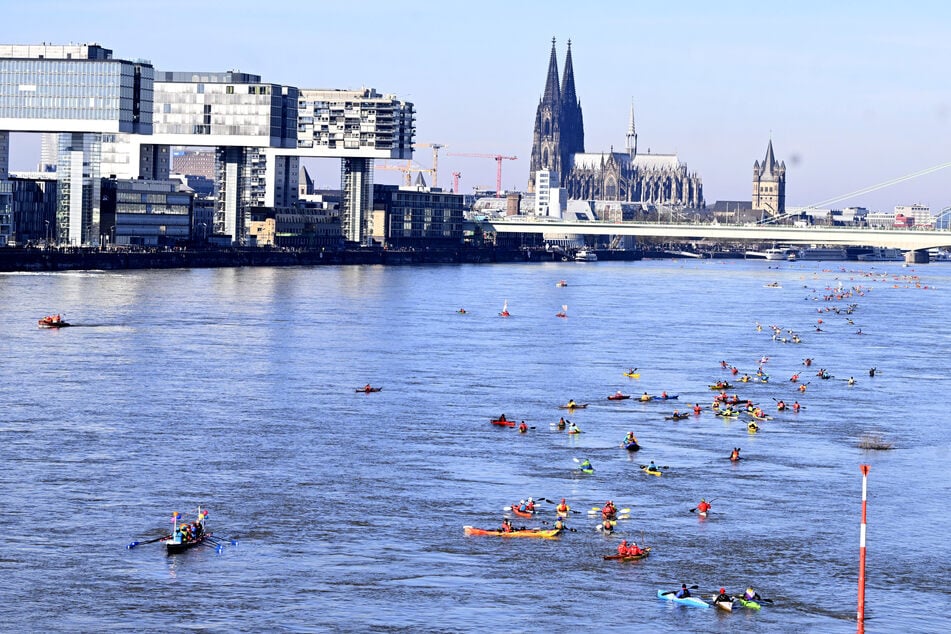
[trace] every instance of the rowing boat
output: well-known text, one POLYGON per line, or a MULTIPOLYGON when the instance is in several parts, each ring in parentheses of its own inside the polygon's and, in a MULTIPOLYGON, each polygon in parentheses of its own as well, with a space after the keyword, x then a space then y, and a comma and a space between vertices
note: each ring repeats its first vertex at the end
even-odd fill
POLYGON ((604 555, 603 560, 617 560, 623 562, 630 562, 639 560, 648 557, 652 547, 646 547, 639 555, 622 555, 618 554, 614 555, 604 555))
POLYGON ((483 529, 470 526, 464 526, 464 531, 465 535, 480 536, 516 537, 554 539, 562 532, 562 529, 540 529, 536 528, 528 529, 519 529, 509 532, 493 529, 483 529))
POLYGON ((697 597, 689 597, 679 598, 674 595, 676 595, 675 591, 668 591, 658 590, 657 595, 659 599, 665 600, 691 607, 706 608, 712 607, 708 603, 697 597))

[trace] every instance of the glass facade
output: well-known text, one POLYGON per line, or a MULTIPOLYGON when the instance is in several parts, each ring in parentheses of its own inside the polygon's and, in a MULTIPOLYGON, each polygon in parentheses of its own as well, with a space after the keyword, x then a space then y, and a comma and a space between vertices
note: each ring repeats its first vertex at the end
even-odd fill
MULTIPOLYGON (((153 69, 149 66, 118 60, 0 59, 0 122, 6 120, 17 121, 15 125, 0 125, 0 127, 15 130, 30 130, 30 121, 86 122, 86 125, 63 125, 60 131, 75 130, 108 132, 112 131, 148 134, 151 130, 153 69)), ((50 126, 34 126, 45 129, 50 126)))
POLYGON ((411 158, 413 138, 415 131, 415 116, 412 103, 401 101, 390 95, 380 95, 370 88, 359 91, 341 91, 301 89, 298 103, 297 144, 298 148, 323 148, 335 150, 375 149, 393 153, 391 158, 411 158))

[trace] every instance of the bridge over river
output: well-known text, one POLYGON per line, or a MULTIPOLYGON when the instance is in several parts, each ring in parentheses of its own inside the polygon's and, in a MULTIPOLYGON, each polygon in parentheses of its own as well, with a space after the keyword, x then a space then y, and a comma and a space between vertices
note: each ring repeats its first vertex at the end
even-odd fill
POLYGON ((486 220, 482 225, 485 229, 499 233, 528 233, 654 237, 688 241, 704 240, 730 242, 745 241, 765 243, 869 246, 900 249, 907 252, 906 259, 912 262, 928 262, 927 249, 951 246, 951 231, 913 228, 878 228, 819 226, 735 225, 719 223, 610 222, 596 221, 568 221, 555 218, 531 216, 508 216, 486 220))

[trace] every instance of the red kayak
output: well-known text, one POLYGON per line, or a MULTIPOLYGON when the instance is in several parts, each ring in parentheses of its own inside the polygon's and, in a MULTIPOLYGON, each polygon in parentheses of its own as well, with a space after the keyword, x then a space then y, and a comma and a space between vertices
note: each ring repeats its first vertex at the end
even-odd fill
POLYGON ((630 399, 631 397, 630 395, 618 394, 614 394, 607 397, 610 400, 621 400, 630 399))
POLYGON ((494 425, 510 427, 515 427, 517 422, 508 420, 494 419, 489 422, 494 425))
POLYGON ((519 509, 518 505, 513 504, 511 507, 511 512, 520 517, 527 518, 532 518, 534 515, 534 513, 529 511, 523 511, 519 509))

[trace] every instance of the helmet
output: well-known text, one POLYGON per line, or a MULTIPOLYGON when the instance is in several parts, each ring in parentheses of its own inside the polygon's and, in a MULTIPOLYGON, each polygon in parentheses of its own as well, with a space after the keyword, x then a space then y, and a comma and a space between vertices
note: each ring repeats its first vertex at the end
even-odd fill
POLYGON ((522 499, 521 501, 520 499, 520 504, 523 505, 526 503, 524 499, 522 499))
POLYGON ((528 502, 534 502, 533 497, 529 497, 528 500, 528 502))
POLYGON ((725 588, 721 587, 720 589, 720 593, 722 594, 725 593, 725 588))
POLYGON ((700 501, 705 502, 705 498, 701 498, 703 499, 700 501))

